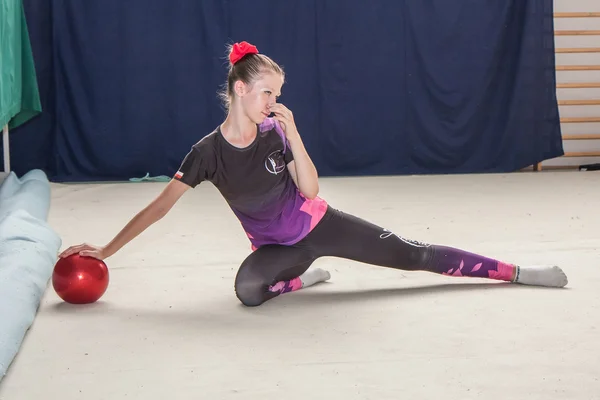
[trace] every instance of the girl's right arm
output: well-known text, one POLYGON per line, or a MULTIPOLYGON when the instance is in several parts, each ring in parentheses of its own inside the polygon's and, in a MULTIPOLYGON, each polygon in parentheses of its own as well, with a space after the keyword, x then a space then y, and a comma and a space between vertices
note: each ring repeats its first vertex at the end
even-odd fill
POLYGON ((102 260, 111 256, 153 224, 164 217, 181 197, 190 187, 184 183, 174 179, 172 179, 159 196, 130 220, 127 224, 107 245, 102 247, 88 244, 75 245, 70 247, 62 252, 59 257, 63 258, 77 253, 82 256, 89 256, 102 260))

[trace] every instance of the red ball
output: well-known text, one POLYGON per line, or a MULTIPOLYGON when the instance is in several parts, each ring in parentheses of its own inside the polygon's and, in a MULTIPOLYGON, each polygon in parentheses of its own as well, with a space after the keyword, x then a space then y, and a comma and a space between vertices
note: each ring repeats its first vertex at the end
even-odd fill
POLYGON ((84 304, 93 303, 102 297, 108 287, 109 279, 109 272, 105 263, 101 260, 91 257, 85 257, 75 254, 64 258, 60 258, 53 269, 52 282, 54 289, 59 297, 68 303, 75 304, 84 304))

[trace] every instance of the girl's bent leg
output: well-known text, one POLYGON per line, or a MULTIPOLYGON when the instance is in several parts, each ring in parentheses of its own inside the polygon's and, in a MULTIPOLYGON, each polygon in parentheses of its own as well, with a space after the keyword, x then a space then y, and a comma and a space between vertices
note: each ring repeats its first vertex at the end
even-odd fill
POLYGON ((281 294, 301 289, 330 278, 329 274, 321 269, 307 270, 316 258, 308 251, 300 248, 276 245, 268 245, 258 249, 248 256, 238 271, 235 282, 235 290, 238 298, 245 306, 257 306, 281 294))

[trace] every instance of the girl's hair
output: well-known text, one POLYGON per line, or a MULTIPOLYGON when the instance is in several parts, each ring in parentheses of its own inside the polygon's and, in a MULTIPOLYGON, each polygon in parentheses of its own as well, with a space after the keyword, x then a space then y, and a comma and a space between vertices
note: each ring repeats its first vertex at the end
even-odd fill
MULTIPOLYGON (((228 110, 235 94, 234 89, 234 84, 238 79, 249 85, 253 84, 256 80, 260 79, 261 75, 268 72, 274 72, 279 74, 285 78, 283 68, 270 58, 263 54, 247 54, 234 64, 229 61, 229 69, 226 83, 223 88, 219 93, 219 96, 228 110)), ((229 44, 227 48, 228 60, 234 45, 229 44)))

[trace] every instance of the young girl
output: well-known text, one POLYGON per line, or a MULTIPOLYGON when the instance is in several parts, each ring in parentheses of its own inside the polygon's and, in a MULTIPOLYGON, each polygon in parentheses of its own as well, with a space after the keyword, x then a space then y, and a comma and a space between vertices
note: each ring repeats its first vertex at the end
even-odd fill
POLYGON ((277 102, 284 79, 284 72, 272 59, 259 53, 256 47, 244 41, 230 47, 230 66, 226 89, 222 95, 228 107, 228 115, 222 124, 192 147, 174 177, 159 196, 133 218, 110 243, 102 247, 84 244, 71 247, 61 253, 60 258, 75 254, 103 259, 112 255, 151 225, 161 219, 187 190, 207 180, 215 185, 240 221, 254 250, 241 264, 235 280, 235 293, 245 306, 257 306, 279 295, 330 279, 329 273, 321 269, 308 269, 315 260, 324 256, 340 257, 374 265, 412 271, 418 270, 453 276, 478 277, 531 285, 562 287, 567 284, 567 277, 558 266, 517 266, 449 247, 422 243, 404 238, 374 224, 332 208, 320 197, 317 172, 304 146, 290 110, 277 102))

